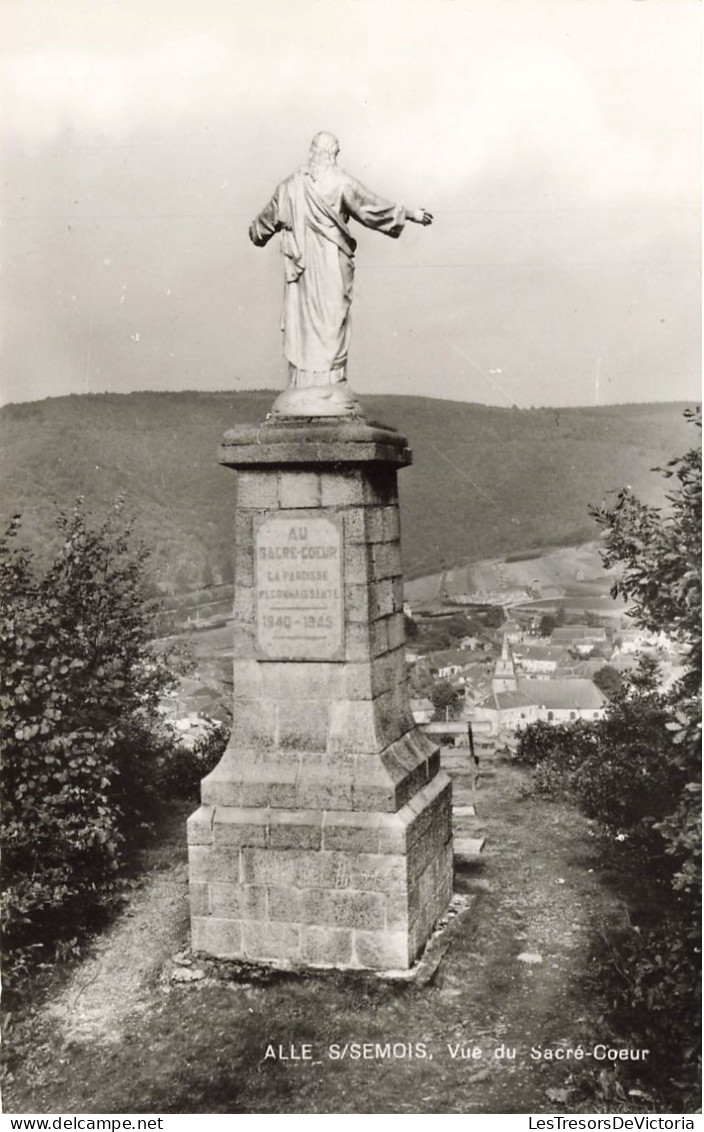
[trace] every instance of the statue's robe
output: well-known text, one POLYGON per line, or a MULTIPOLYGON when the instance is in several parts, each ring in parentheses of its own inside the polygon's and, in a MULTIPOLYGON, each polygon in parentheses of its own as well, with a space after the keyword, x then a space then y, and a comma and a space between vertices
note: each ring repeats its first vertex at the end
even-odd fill
POLYGON ((272 198, 250 227, 250 237, 255 245, 263 247, 276 232, 282 232, 282 250, 285 262, 285 287, 282 326, 284 337, 284 355, 288 361, 292 385, 321 384, 345 380, 350 334, 350 314, 353 285, 355 241, 347 226, 350 216, 365 226, 396 238, 402 233, 406 220, 406 209, 377 196, 333 163, 313 173, 308 166, 302 167, 278 186, 272 198))

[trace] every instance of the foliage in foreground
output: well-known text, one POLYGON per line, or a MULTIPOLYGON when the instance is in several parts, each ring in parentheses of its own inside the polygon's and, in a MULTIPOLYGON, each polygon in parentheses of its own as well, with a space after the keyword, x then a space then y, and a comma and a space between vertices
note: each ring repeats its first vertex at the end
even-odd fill
MULTIPOLYGON (((652 1077, 637 1063, 619 1062, 608 1102, 626 1098, 631 1088, 643 1088, 671 1110, 694 1104, 701 1077, 699 1042, 701 941, 699 928, 701 900, 701 706, 701 450, 695 447, 666 467, 664 475, 677 481, 667 514, 639 502, 628 489, 621 492, 613 509, 594 512, 606 531, 605 565, 619 564, 623 570, 614 590, 633 602, 635 622, 647 629, 665 632, 687 649, 686 672, 669 693, 658 690, 656 666, 646 661, 613 692, 606 720, 554 727, 534 723, 521 735, 517 759, 533 768, 533 789, 547 796, 560 794, 574 799, 588 816, 597 819, 604 834, 609 864, 615 864, 631 913, 627 927, 605 935, 595 952, 590 979, 595 996, 603 1003, 604 1021, 624 1044, 658 1051, 651 1061, 652 1077)), ((603 1085, 596 1076, 591 1086, 599 1093, 603 1085)), ((701 417, 689 414, 698 425, 701 417)))
POLYGON ((15 518, 0 545, 0 600, 3 606, 0 633, 0 684, 2 763, 3 942, 7 971, 21 972, 31 959, 55 955, 120 894, 120 876, 136 831, 154 814, 159 799, 190 784, 201 764, 210 763, 208 744, 192 753, 182 751, 156 708, 174 679, 166 657, 155 655, 149 644, 158 631, 158 606, 148 598, 144 550, 132 544, 130 525, 122 523, 120 503, 100 528, 91 527, 80 499, 73 510, 57 518, 62 539, 59 551, 44 573, 38 570, 30 553, 18 546, 19 517, 15 518))

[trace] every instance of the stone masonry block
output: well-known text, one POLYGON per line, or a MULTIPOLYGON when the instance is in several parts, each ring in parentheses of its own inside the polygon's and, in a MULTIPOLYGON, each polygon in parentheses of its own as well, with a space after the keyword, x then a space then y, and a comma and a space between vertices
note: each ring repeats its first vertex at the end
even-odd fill
MULTIPOLYGON (((400 738, 414 726, 414 722, 407 700, 400 693, 398 687, 379 694, 375 701, 377 721, 377 730, 382 746, 390 745, 400 738)), ((417 785, 422 785, 421 779, 417 785)))
POLYGON ((233 687, 235 696, 242 699, 259 699, 263 693, 263 687, 262 670, 264 666, 259 665, 254 659, 242 659, 236 656, 233 662, 233 687))
POLYGON ((210 887, 210 900, 211 914, 216 917, 238 919, 263 920, 267 919, 267 889, 263 886, 250 886, 213 883, 210 887))
POLYGON ((355 930, 353 934, 354 955, 355 965, 365 968, 378 969, 406 969, 411 963, 414 957, 410 955, 408 936, 405 931, 391 931, 385 930, 371 931, 355 930))
POLYGON ((379 834, 378 823, 370 821, 367 825, 362 819, 375 819, 378 815, 362 814, 356 815, 360 820, 355 822, 353 814, 336 815, 332 812, 327 812, 322 832, 322 845, 324 849, 343 851, 349 853, 376 852, 379 845, 379 834), (343 817, 343 821, 335 821, 330 818, 343 817))
POLYGON ((376 810, 389 812, 396 808, 396 791, 393 782, 367 782, 364 778, 353 783, 351 808, 357 811, 364 812, 376 810))
POLYGON ((268 845, 274 849, 320 849, 322 840, 322 813, 313 811, 297 812, 272 810, 269 815, 268 838, 268 845))
POLYGON ((234 572, 237 585, 252 586, 254 583, 254 557, 252 543, 241 545, 238 543, 235 548, 234 565, 234 572))
POLYGON ((409 891, 405 889, 387 893, 385 898, 386 916, 386 927, 393 930, 407 930, 409 924, 413 918, 414 905, 418 902, 412 900, 409 891))
POLYGON ((394 613, 403 613, 404 597, 404 585, 402 576, 399 576, 392 579, 392 585, 394 597, 394 613))
POLYGON ((191 947, 194 952, 202 952, 207 950, 207 945, 206 928, 210 917, 206 915, 191 915, 191 947))
POLYGON ((367 521, 368 509, 361 507, 350 507, 341 512, 343 518, 344 528, 344 541, 345 545, 357 544, 365 544, 369 541, 367 533, 367 521))
POLYGON ((389 647, 387 624, 387 619, 383 618, 372 623, 369 628, 370 643, 371 653, 373 657, 377 657, 388 651, 389 647))
POLYGON ((254 657, 255 653, 255 647, 254 624, 235 622, 233 629, 233 649, 234 655, 241 659, 248 657, 254 657))
POLYGON ((214 845, 251 846, 265 846, 267 842, 267 811, 251 808, 222 807, 218 806, 215 811, 213 826, 214 845))
POLYGON ((345 618, 347 622, 358 622, 367 625, 372 616, 372 612, 370 600, 371 596, 371 590, 367 584, 360 583, 358 584, 346 584, 345 589, 345 618))
POLYGON ((227 845, 222 845, 217 848, 210 846, 197 846, 189 846, 188 856, 189 860, 189 877, 191 882, 210 882, 239 883, 241 875, 240 852, 238 847, 227 845))
POLYGON ((397 503, 398 496, 396 475, 395 471, 378 466, 373 468, 369 468, 364 480, 364 502, 369 505, 380 505, 385 506, 397 503))
POLYGON ((296 923, 305 922, 304 905, 306 898, 312 890, 272 885, 267 887, 267 912, 269 920, 296 923))
POLYGON ((301 756, 298 752, 288 751, 277 748, 274 752, 262 751, 250 751, 246 760, 241 765, 241 776, 243 781, 247 782, 272 783, 295 783, 300 768, 301 756))
POLYGON ((276 746, 277 704, 270 700, 240 697, 235 695, 233 701, 233 733, 237 735, 239 741, 245 746, 260 750, 271 750, 276 746))
POLYGON ((388 692, 398 687, 405 675, 405 656, 400 649, 393 652, 388 652, 377 658, 372 665, 372 688, 375 696, 384 692, 388 692))
POLYGON ((283 701, 278 704, 278 730, 277 739, 279 747, 284 750, 325 751, 328 740, 328 704, 309 700, 283 701))
POLYGON ((340 701, 329 706, 329 742, 328 751, 333 752, 371 752, 379 750, 376 729, 376 724, 373 701, 340 701))
POLYGON ((234 616, 235 620, 242 624, 254 624, 255 618, 255 592, 254 588, 238 584, 235 589, 234 610, 234 616))
POLYGON ((389 541, 400 540, 400 514, 398 506, 387 506, 382 509, 383 518, 384 540, 389 541))
MULTIPOLYGON (((250 781, 237 783, 237 800, 234 804, 243 806, 248 808, 267 807, 272 805, 272 782, 265 782, 250 781)), ((290 786, 291 796, 295 798, 295 786, 290 786)))
POLYGON ((201 948, 217 958, 228 959, 234 959, 243 957, 242 935, 242 926, 240 922, 227 918, 217 918, 210 916, 205 924, 205 947, 201 948))
POLYGON ((279 474, 277 469, 259 469, 255 471, 247 471, 243 470, 238 473, 237 492, 237 509, 253 509, 272 510, 278 508, 278 486, 279 474))
POLYGON ((373 695, 372 686, 372 666, 368 663, 349 663, 344 665, 342 672, 343 680, 342 698, 352 700, 372 699, 373 695))
POLYGON ((398 577, 402 572, 400 542, 379 543, 372 546, 372 558, 374 577, 378 579, 398 577))
POLYGON ((263 696, 278 701, 288 700, 296 702, 303 700, 326 701, 338 698, 343 692, 343 676, 340 665, 320 662, 293 663, 283 662, 266 662, 258 666, 261 675, 263 696))
MULTIPOLYGON (((394 612, 387 622, 387 629, 389 645, 390 649, 404 648, 406 641, 406 631, 404 613, 394 612)), ((404 663, 405 661, 405 650, 404 652, 404 663)))
POLYGON ((385 540, 383 513, 385 509, 381 505, 374 506, 367 506, 366 512, 367 516, 366 524, 367 532, 367 543, 380 543, 385 540))
POLYGON ((237 509, 234 522, 236 548, 243 551, 247 550, 253 552, 254 538, 254 514, 250 511, 237 509))
POLYGON ((351 544, 344 547, 344 576, 347 584, 366 584, 373 576, 373 565, 369 548, 364 545, 351 544))
POLYGON ((223 806, 241 806, 245 804, 241 782, 231 780, 226 777, 219 777, 215 772, 211 773, 201 780, 201 794, 204 801, 211 804, 223 806))
POLYGON ((340 890, 335 891, 319 889, 311 892, 306 900, 304 909, 307 921, 325 926, 359 928, 371 930, 384 928, 386 920, 385 897, 379 892, 340 890))
POLYGON ((407 850, 408 827, 403 816, 403 810, 393 814, 389 813, 382 814, 379 826, 379 835, 378 852, 384 854, 405 855, 407 850))
POLYGON ((209 915, 210 911, 209 894, 209 884, 202 882, 191 882, 189 885, 189 892, 190 912, 193 917, 209 915))
POLYGON ((361 473, 358 469, 333 471, 321 473, 321 503, 323 507, 343 507, 360 505, 364 503, 364 487, 361 473))
POLYGON ((349 857, 346 873, 350 888, 383 893, 401 890, 405 890, 407 882, 407 863, 404 857, 398 855, 364 853, 349 857))
POLYGON ((244 956, 256 960, 272 960, 296 962, 300 959, 300 940, 301 930, 298 924, 245 922, 242 925, 242 939, 244 956))
POLYGON ((203 805, 189 817, 187 823, 187 839, 189 845, 206 845, 212 843, 213 837, 212 825, 213 825, 214 810, 212 806, 203 805))
POLYGON ((373 595, 373 620, 380 618, 385 618, 394 613, 394 596, 392 582, 388 577, 374 582, 370 588, 373 595))
POLYGON ((365 661, 371 657, 371 643, 369 626, 359 623, 349 623, 346 628, 345 647, 345 659, 350 662, 365 661))
POLYGON ((301 806, 298 795, 298 789, 296 784, 272 782, 267 789, 266 800, 266 804, 272 807, 287 809, 294 809, 301 806))
POLYGON ((347 874, 344 857, 339 854, 323 851, 295 850, 278 850, 242 849, 242 881, 246 884, 264 884, 269 886, 314 887, 345 887, 347 874))
POLYGON ((324 770, 304 768, 299 776, 296 786, 295 803, 297 807, 309 809, 352 809, 353 801, 353 781, 351 776, 332 775, 324 770))
POLYGON ((352 962, 352 946, 353 934, 351 929, 312 926, 302 928, 301 955, 303 962, 313 965, 350 966, 352 962))
POLYGON ((317 473, 297 470, 290 470, 286 469, 281 472, 279 483, 279 506, 283 509, 308 508, 318 508, 320 501, 320 478, 317 473))

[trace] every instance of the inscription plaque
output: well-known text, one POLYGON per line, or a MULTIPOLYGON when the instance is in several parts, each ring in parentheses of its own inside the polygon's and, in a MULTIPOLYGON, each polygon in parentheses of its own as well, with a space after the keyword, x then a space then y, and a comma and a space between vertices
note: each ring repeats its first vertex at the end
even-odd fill
POLYGON ((257 652, 260 659, 293 660, 339 660, 344 658, 343 551, 342 522, 339 516, 308 515, 294 511, 258 517, 255 521, 257 652))

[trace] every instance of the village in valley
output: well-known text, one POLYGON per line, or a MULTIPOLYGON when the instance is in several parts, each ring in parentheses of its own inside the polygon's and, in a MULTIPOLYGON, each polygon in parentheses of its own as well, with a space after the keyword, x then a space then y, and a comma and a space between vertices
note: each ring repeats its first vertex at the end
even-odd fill
POLYGON ((413 696, 411 704, 416 724, 440 737, 444 746, 470 746, 475 757, 512 752, 521 731, 531 723, 557 724, 603 718, 610 693, 617 689, 621 674, 636 667, 644 655, 655 661, 661 685, 668 688, 683 672, 680 646, 663 636, 635 628, 626 604, 609 594, 613 579, 601 563, 597 542, 580 547, 564 548, 540 555, 484 563, 407 584, 407 658, 413 696), (465 578, 494 583, 494 587, 457 592, 465 578), (434 598, 427 596, 434 584, 437 588, 434 598))
MULTIPOLYGON (((643 655, 655 661, 661 687, 668 688, 683 672, 681 647, 673 640, 634 627, 627 604, 609 594, 614 578, 602 565, 597 542, 476 563, 405 582, 406 653, 413 717, 422 729, 439 738, 443 748, 470 747, 476 758, 512 753, 521 730, 534 721, 556 724, 603 718, 610 693, 618 686, 620 675, 636 667, 643 655)), ((228 723, 232 684, 232 614, 229 587, 215 587, 211 594, 202 593, 199 605, 177 611, 175 639, 186 640, 193 666, 164 701, 161 709, 187 743, 195 743, 214 722, 228 723)))

